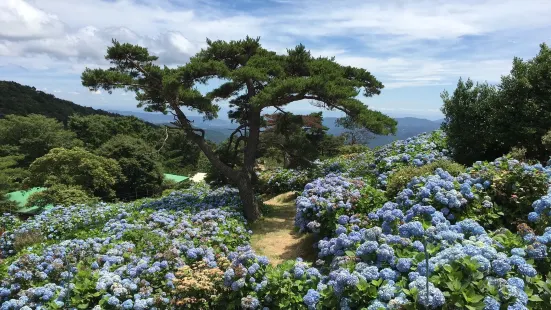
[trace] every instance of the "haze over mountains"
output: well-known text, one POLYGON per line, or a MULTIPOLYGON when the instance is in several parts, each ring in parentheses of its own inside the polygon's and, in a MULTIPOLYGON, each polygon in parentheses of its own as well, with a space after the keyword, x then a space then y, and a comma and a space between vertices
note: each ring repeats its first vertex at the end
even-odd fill
MULTIPOLYGON (((411 117, 395 117, 398 123, 396 136, 377 136, 369 142, 369 146, 374 147, 384 145, 395 140, 401 140, 421 133, 435 130, 439 128, 443 120, 438 120, 434 121, 426 119, 411 117)), ((223 119, 219 118, 211 121, 203 121, 202 116, 190 116, 189 119, 193 121, 195 126, 205 130, 207 138, 218 143, 229 137, 235 126, 229 119, 223 119)), ((160 113, 139 112, 110 110, 109 112, 115 113, 127 116, 134 116, 148 122, 158 124, 169 123, 173 121, 172 114, 164 115, 160 113)), ((328 133, 334 135, 339 135, 346 131, 344 128, 335 126, 335 121, 339 118, 335 117, 324 117, 323 121, 323 125, 329 128, 328 133)))

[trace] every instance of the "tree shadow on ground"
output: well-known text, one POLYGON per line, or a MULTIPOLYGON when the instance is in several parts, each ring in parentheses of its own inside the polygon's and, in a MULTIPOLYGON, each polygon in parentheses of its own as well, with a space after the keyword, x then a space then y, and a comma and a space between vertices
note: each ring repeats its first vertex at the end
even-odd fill
POLYGON ((315 261, 316 257, 316 252, 314 248, 316 241, 316 237, 310 234, 301 234, 295 229, 294 222, 296 211, 294 202, 296 197, 296 193, 290 192, 275 197, 265 202, 271 209, 268 214, 251 225, 253 233, 251 241, 252 247, 258 254, 267 256, 274 265, 282 262, 285 260, 291 260, 300 257, 307 261, 315 261))

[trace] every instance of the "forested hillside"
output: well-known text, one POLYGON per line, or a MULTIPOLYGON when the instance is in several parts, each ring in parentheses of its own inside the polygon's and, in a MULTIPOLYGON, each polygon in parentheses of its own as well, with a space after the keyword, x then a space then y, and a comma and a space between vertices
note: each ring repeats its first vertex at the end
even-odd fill
POLYGON ((100 114, 98 115, 119 116, 116 114, 105 111, 82 106, 69 101, 57 98, 54 95, 38 90, 34 87, 22 85, 11 81, 0 81, 0 115, 21 115, 38 114, 53 118, 63 122, 67 121, 68 117, 75 114, 85 115, 100 114))

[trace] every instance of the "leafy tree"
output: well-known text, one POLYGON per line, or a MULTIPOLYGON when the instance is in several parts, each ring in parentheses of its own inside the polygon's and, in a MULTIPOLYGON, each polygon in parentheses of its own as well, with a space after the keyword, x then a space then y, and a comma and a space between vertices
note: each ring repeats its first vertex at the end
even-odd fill
POLYGON ((181 129, 174 128, 174 129, 162 131, 166 136, 157 140, 160 141, 165 141, 158 147, 165 171, 175 174, 191 175, 198 170, 202 170, 199 167, 199 162, 202 154, 198 147, 191 141, 187 138, 185 133, 181 129))
POLYGON ((135 117, 115 117, 103 115, 89 115, 85 116, 75 115, 69 118, 68 127, 70 130, 76 133, 78 138, 82 140, 89 149, 95 150, 114 136, 121 134, 134 136, 144 139, 151 138, 153 141, 154 132, 157 128, 153 124, 149 124, 135 117))
POLYGON ((510 151, 524 149, 526 150, 525 156, 530 159, 547 160, 549 154, 544 145, 543 138, 551 127, 551 51, 547 45, 541 43, 539 54, 531 60, 525 61, 516 57, 513 62, 513 67, 509 75, 503 76, 500 84, 495 87, 484 83, 475 85, 470 79, 464 83, 460 78, 457 88, 451 97, 446 91, 441 94, 444 104, 442 110, 446 116, 443 129, 447 134, 449 143, 453 150, 456 160, 465 164, 469 164, 477 160, 492 160, 510 151))
POLYGON ((77 139, 75 134, 64 129, 63 124, 52 118, 48 118, 41 115, 32 114, 28 116, 7 115, 4 119, 0 119, 0 146, 5 148, 10 147, 25 158, 18 162, 18 167, 26 167, 36 159, 44 155, 53 148, 62 147, 68 148, 82 145, 81 141, 77 139))
POLYGON ((503 145, 501 134, 496 127, 495 121, 499 99, 499 93, 497 88, 486 83, 476 85, 469 79, 464 83, 461 78, 451 98, 446 90, 440 95, 444 102, 442 110, 446 117, 442 125, 442 129, 446 132, 449 146, 454 153, 455 160, 463 164, 470 164, 477 160, 494 159, 502 155, 508 151, 507 146, 503 145))
POLYGON ((29 167, 29 176, 24 182, 29 186, 43 186, 50 187, 56 185, 77 186, 81 188, 90 195, 98 197, 104 200, 111 200, 115 198, 115 189, 118 182, 124 182, 125 179, 121 172, 120 166, 114 159, 106 158, 91 153, 82 148, 78 147, 72 149, 56 148, 52 149, 48 154, 35 160, 29 167))
POLYGON ((321 158, 333 157, 341 154, 342 148, 344 146, 345 138, 340 136, 328 135, 324 135, 323 139, 320 142, 318 148, 319 154, 321 158))
POLYGON ((187 174, 195 171, 200 151, 196 145, 187 138, 181 130, 169 130, 169 128, 164 126, 159 126, 145 122, 135 117, 116 117, 101 115, 89 115, 85 116, 75 115, 69 118, 68 128, 77 134, 77 137, 83 141, 89 150, 95 150, 112 138, 117 135, 126 135, 141 139, 156 149, 161 156, 157 159, 162 162, 166 172, 187 174))
POLYGON ((500 85, 500 101, 495 110, 497 114, 496 121, 496 129, 501 130, 502 134, 500 138, 509 150, 514 147, 525 147, 527 158, 533 158, 541 160, 547 160, 549 155, 542 143, 542 138, 551 127, 551 49, 545 44, 541 44, 539 53, 532 59, 525 61, 515 56, 510 74, 502 77, 500 85))
POLYGON ((134 198, 140 198, 145 197, 154 192, 159 192, 164 178, 161 167, 159 163, 159 157, 155 149, 150 146, 141 139, 124 135, 119 135, 112 138, 98 149, 97 154, 106 158, 110 158, 116 160, 121 168, 122 172, 126 179, 116 184, 117 197, 123 199, 130 197, 134 198))
POLYGON ((369 110, 357 97, 363 89, 363 96, 370 97, 379 94, 384 85, 365 69, 339 65, 333 58, 315 58, 301 45, 289 50, 283 56, 262 48, 259 39, 247 38, 243 40, 226 42, 207 40, 207 47, 191 58, 186 65, 176 68, 161 67, 154 62, 159 58, 151 55, 147 49, 136 45, 122 44, 113 39, 113 46, 108 48, 106 57, 113 66, 108 69, 86 69, 82 75, 82 84, 92 90, 103 89, 111 92, 115 87, 135 92, 140 106, 149 111, 173 112, 176 118, 176 124, 184 130, 189 139, 196 143, 215 168, 238 187, 246 218, 254 221, 260 214, 260 208, 255 199, 254 187, 257 177, 254 170, 262 121, 262 111, 267 108, 282 108, 295 101, 306 103, 310 99, 314 105, 332 110, 337 109, 348 114, 374 133, 386 134, 395 132, 396 122, 380 112, 369 110), (185 111, 194 110, 204 115, 206 119, 214 119, 219 111, 218 100, 228 100, 231 109, 228 115, 237 125, 232 143, 244 143, 242 164, 237 170, 224 163, 205 141, 204 131, 193 127, 185 111), (203 95, 195 86, 213 79, 220 79, 225 83, 203 95))
POLYGON ((6 211, 15 207, 15 204, 7 199, 6 194, 10 192, 18 189, 18 181, 21 181, 26 175, 26 170, 16 167, 19 160, 20 160, 24 157, 20 155, 12 155, 0 157, 0 212, 6 211))
POLYGON ((351 145, 360 144, 368 144, 369 140, 374 138, 374 134, 350 117, 346 116, 336 120, 335 124, 348 130, 343 133, 344 138, 345 138, 347 143, 351 145))
POLYGON ((281 156, 284 168, 293 168, 310 166, 312 161, 318 157, 319 153, 319 145, 326 133, 327 128, 322 125, 322 116, 321 112, 307 115, 296 115, 289 112, 265 115, 265 130, 261 133, 259 150, 261 154, 264 153, 264 156, 272 156, 277 154, 281 156))

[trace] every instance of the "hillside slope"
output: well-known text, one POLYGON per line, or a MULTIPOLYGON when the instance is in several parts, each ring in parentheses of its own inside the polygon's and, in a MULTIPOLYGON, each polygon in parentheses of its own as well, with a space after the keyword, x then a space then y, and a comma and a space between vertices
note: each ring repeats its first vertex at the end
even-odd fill
POLYGON ((57 98, 53 95, 38 90, 34 87, 27 86, 11 81, 0 81, 0 115, 5 115, 12 114, 19 115, 40 114, 49 117, 55 118, 61 121, 66 121, 69 116, 77 113, 81 115, 85 115, 98 114, 112 116, 118 116, 120 115, 105 111, 79 105, 69 101, 57 98))

